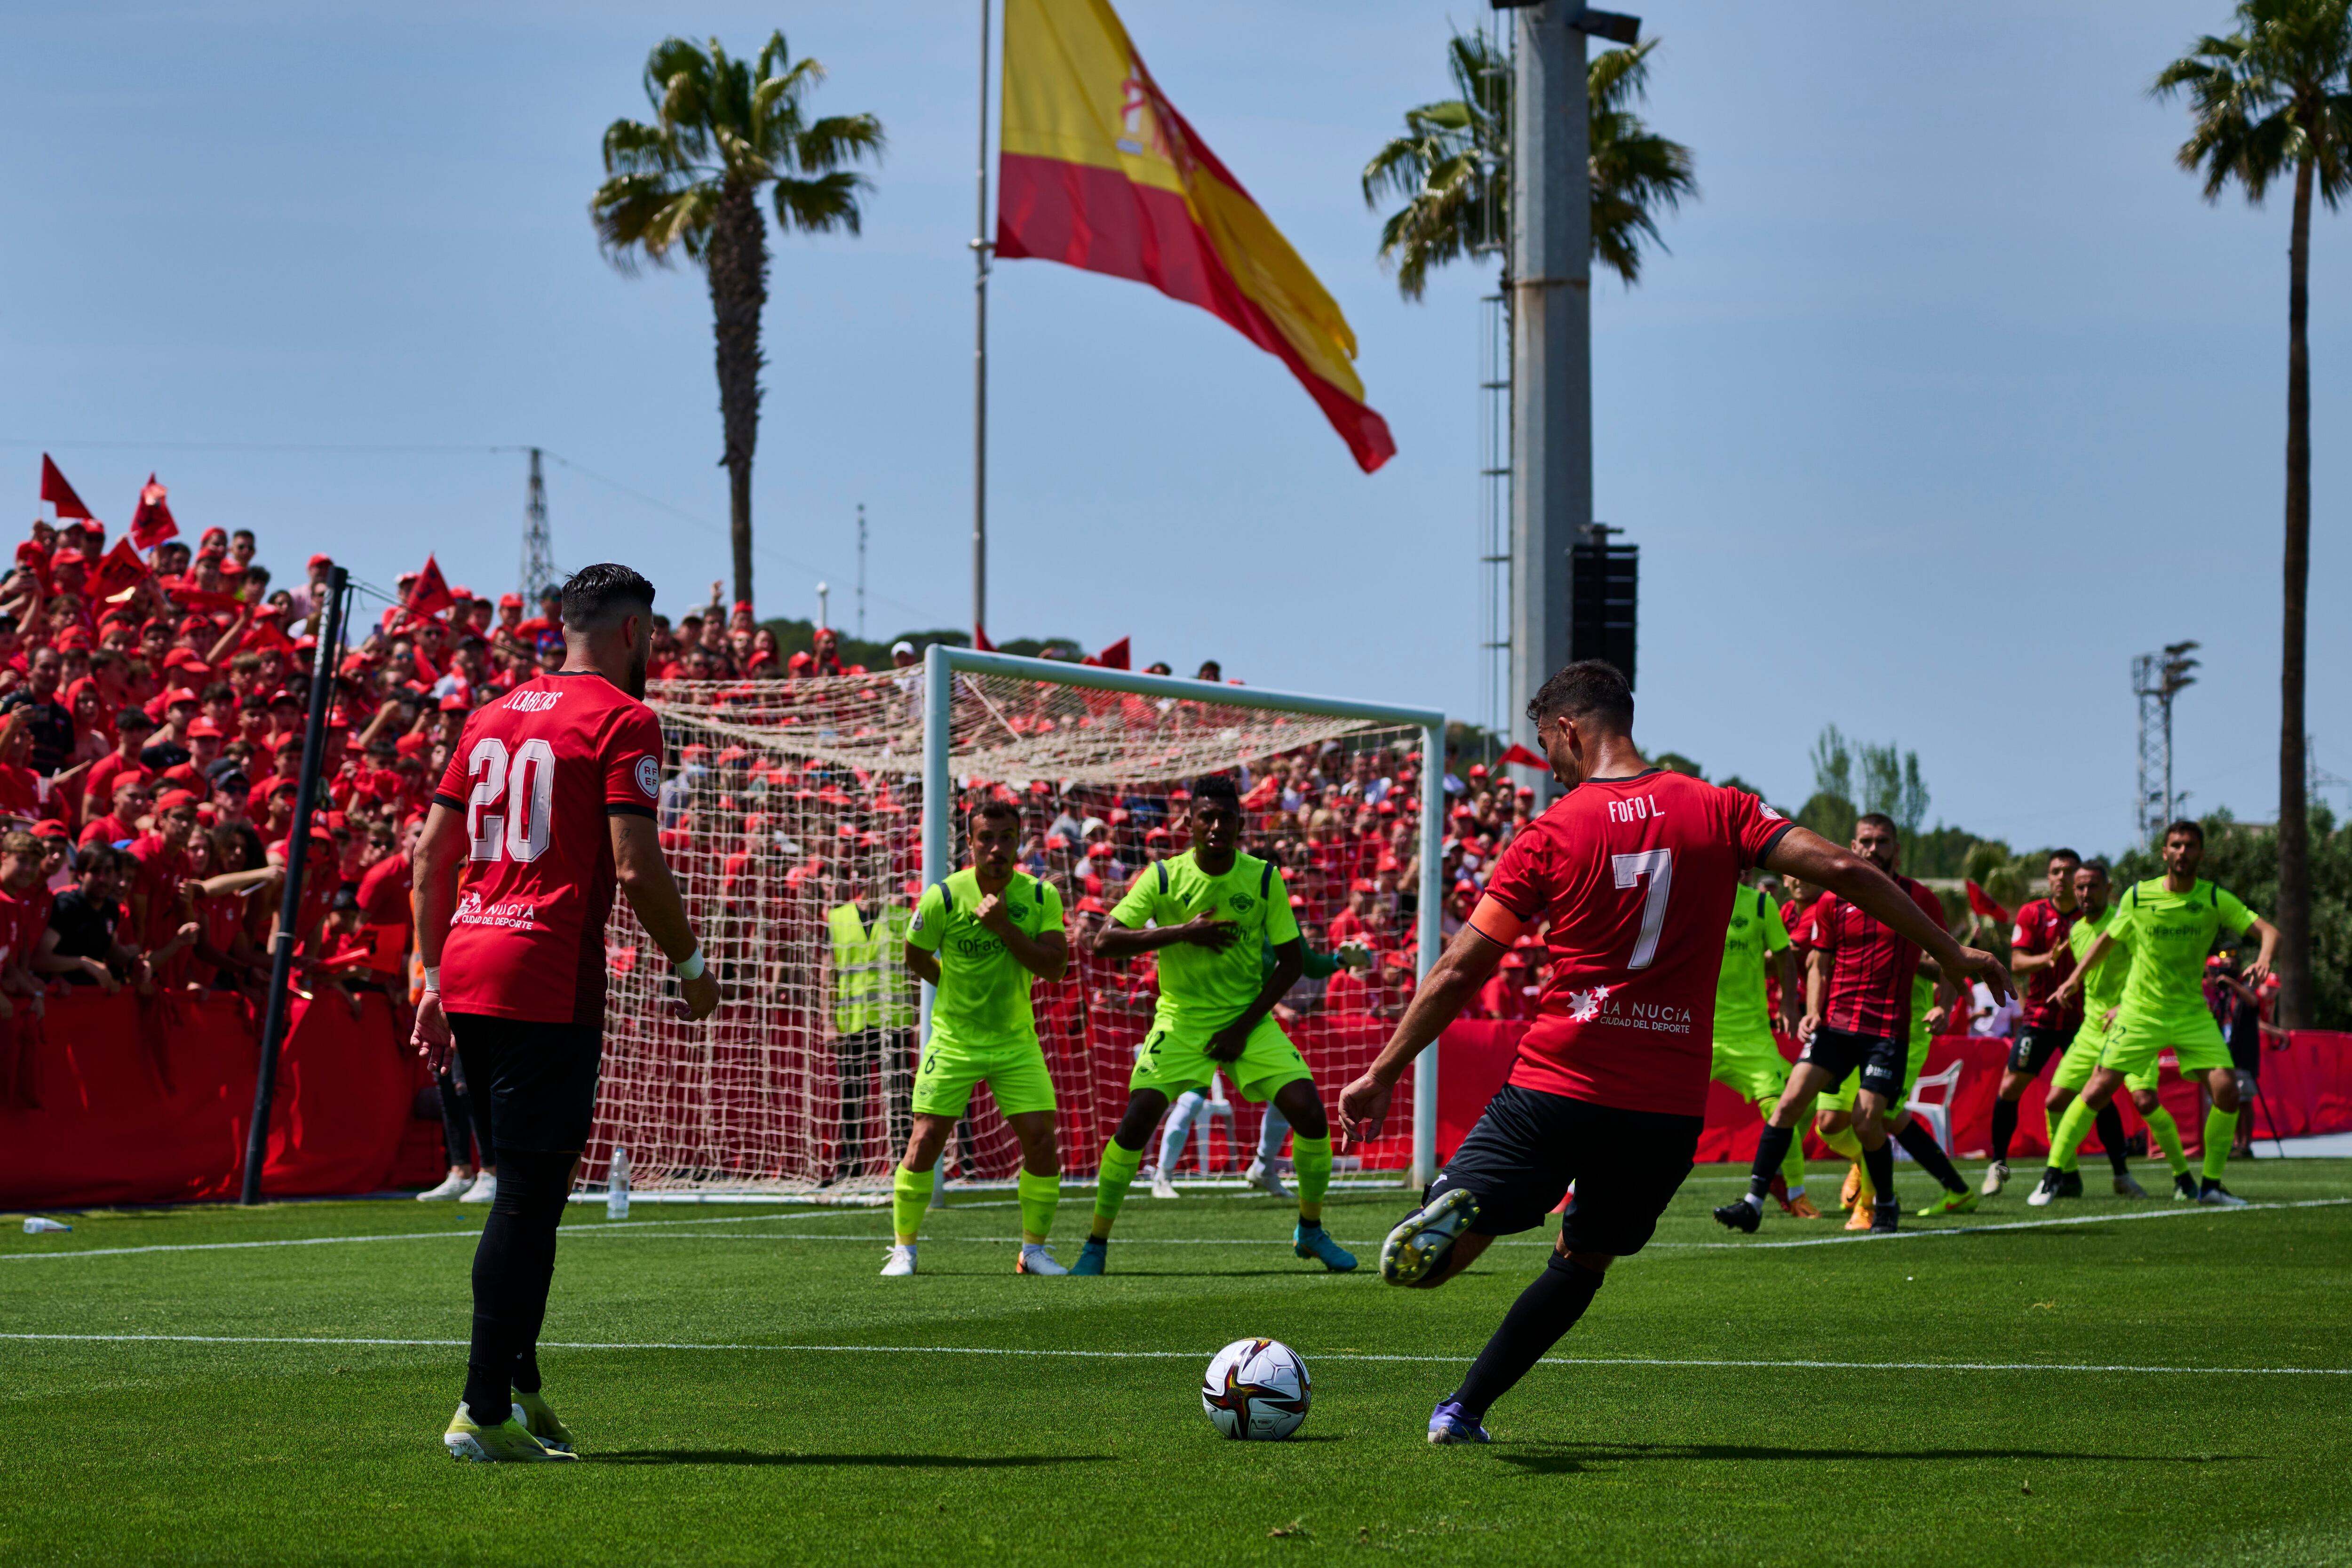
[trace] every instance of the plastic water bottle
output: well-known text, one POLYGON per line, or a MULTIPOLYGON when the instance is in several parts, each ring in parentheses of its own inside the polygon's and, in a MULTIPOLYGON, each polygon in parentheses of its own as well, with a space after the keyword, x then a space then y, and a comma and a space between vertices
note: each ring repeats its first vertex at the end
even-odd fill
POLYGON ((39 1216, 27 1216, 23 1223, 24 1232, 28 1235, 50 1232, 68 1232, 72 1229, 71 1226, 39 1216))
POLYGON ((610 1220, 623 1220, 627 1217, 629 1209, 629 1163, 625 1147, 615 1146, 608 1171, 608 1186, 606 1201, 606 1217, 610 1220))

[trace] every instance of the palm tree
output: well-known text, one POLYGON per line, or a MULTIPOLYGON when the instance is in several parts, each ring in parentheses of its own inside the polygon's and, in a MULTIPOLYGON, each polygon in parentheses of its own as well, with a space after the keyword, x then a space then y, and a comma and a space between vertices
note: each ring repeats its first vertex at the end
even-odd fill
MULTIPOLYGON (((1376 208, 1387 195, 1406 198, 1382 226, 1380 258, 1396 270, 1401 293, 1411 300, 1422 298, 1429 268, 1470 255, 1506 249, 1508 232, 1510 69, 1507 58, 1484 33, 1452 37, 1447 66, 1459 96, 1407 110, 1405 132, 1386 143, 1364 169, 1360 183, 1367 205, 1376 208)), ((1638 282, 1644 242, 1663 247, 1654 215, 1697 193, 1689 148, 1652 132, 1631 107, 1644 96, 1649 57, 1658 39, 1633 47, 1603 51, 1588 67, 1592 255, 1629 285, 1638 282)))
POLYGON ((2294 181, 2290 272, 2277 921, 2282 941, 2280 1020, 2287 1027, 2308 1026, 2311 1016, 2311 892, 2305 748, 2305 637, 2310 516, 2310 406, 2307 332, 2310 220, 2315 193, 2333 210, 2352 187, 2352 0, 2242 0, 2235 12, 2239 30, 2226 37, 2206 37, 2160 73, 2152 90, 2161 98, 2186 92, 2196 115, 2194 129, 2176 156, 2182 168, 2203 175, 2203 195, 2211 203, 2234 181, 2255 205, 2291 171, 2294 181))
POLYGON ((761 186, 772 187, 776 221, 785 232, 861 231, 860 195, 872 183, 840 165, 882 154, 885 132, 870 113, 805 119, 803 102, 826 74, 814 58, 791 59, 782 32, 775 31, 751 61, 730 57, 715 37, 707 47, 670 37, 651 50, 643 81, 654 121, 615 120, 603 136, 604 179, 592 198, 591 214, 602 249, 617 269, 633 274, 641 258, 669 266, 680 251, 706 271, 712 300, 737 599, 752 599, 751 481, 761 401, 761 317, 767 295, 768 240, 759 200, 761 186))

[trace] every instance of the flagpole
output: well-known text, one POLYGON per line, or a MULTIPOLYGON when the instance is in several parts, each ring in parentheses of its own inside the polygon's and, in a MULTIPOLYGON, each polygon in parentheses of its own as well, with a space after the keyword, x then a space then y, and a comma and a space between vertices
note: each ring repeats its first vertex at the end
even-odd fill
POLYGON ((975 355, 973 459, 973 516, 971 547, 972 623, 976 640, 986 617, 986 560, 987 287, 992 246, 988 235, 988 173, 987 166, 990 40, 990 0, 981 0, 978 152, 976 168, 977 210, 974 238, 971 242, 975 259, 975 355))

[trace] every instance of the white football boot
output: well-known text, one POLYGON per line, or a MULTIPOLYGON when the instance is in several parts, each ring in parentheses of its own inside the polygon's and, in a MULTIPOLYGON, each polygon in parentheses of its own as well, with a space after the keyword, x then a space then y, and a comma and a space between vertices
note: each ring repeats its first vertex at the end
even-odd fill
POLYGON ((885 1278, 908 1277, 917 1274, 917 1247, 913 1244, 894 1244, 889 1250, 886 1263, 879 1275, 885 1278))

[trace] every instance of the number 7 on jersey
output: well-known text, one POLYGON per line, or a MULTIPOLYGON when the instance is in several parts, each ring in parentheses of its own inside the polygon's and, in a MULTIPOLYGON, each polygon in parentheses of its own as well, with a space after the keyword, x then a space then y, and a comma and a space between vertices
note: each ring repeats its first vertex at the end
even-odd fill
POLYGON ((1627 968, 1632 971, 1645 968, 1654 960, 1671 891, 1674 853, 1668 848, 1654 849, 1612 855, 1612 867, 1617 889, 1630 889, 1647 877, 1642 923, 1627 968))

